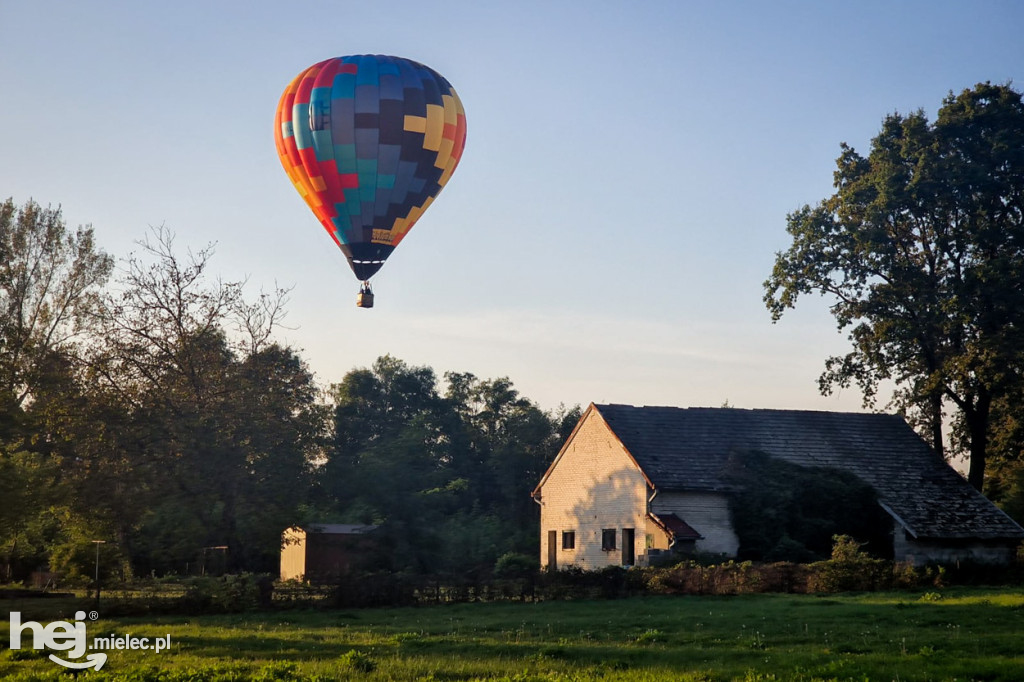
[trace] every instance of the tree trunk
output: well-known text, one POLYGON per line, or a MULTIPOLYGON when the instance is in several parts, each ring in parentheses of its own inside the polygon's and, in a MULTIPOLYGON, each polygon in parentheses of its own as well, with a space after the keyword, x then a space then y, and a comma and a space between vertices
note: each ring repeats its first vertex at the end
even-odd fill
POLYGON ((932 447, 939 456, 945 459, 944 448, 943 425, 943 412, 942 407, 943 393, 933 391, 929 397, 929 417, 931 429, 932 447))
MULTIPOLYGON (((986 463, 985 446, 984 442, 978 444, 972 434, 972 439, 970 450, 968 481, 976 490, 981 491, 983 486, 984 480, 986 463)), ((984 441, 984 436, 981 436, 981 440, 984 441)))
POLYGON ((987 451, 988 424, 991 404, 991 395, 986 391, 981 391, 973 409, 969 410, 964 410, 964 414, 970 439, 969 451, 970 455, 968 481, 976 490, 981 491, 983 487, 985 475, 987 451))

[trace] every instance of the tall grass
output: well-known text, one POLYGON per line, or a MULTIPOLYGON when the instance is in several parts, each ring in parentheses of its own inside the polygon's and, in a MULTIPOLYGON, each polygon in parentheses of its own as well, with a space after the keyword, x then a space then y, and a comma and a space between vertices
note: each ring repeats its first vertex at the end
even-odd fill
MULTIPOLYGON (((106 668, 83 679, 188 682, 247 680, 391 680, 628 681, 891 680, 1024 680, 1024 589, 973 589, 912 593, 869 593, 858 595, 746 595, 730 597, 648 597, 606 601, 470 604, 415 608, 326 611, 293 611, 212 616, 104 619, 89 624, 89 636, 110 633, 172 637, 171 652, 112 651, 106 668)), ((14 680, 66 680, 68 676, 43 656, 0 650, 0 676, 14 680)), ((6 618, 0 625, 0 646, 8 643, 6 618)))

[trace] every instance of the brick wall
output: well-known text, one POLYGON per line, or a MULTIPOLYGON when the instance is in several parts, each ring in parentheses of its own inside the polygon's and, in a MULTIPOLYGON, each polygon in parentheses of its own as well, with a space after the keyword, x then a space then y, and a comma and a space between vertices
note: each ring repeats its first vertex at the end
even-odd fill
POLYGON ((647 497, 650 491, 641 472, 612 433, 596 410, 590 410, 574 435, 564 448, 549 476, 540 489, 541 515, 541 566, 549 567, 549 531, 555 531, 555 554, 557 569, 575 565, 588 570, 623 564, 623 529, 634 529, 633 552, 635 565, 646 565, 646 534, 655 530, 647 528, 647 497), (606 529, 615 529, 615 551, 602 550, 602 531, 606 529), (574 549, 562 549, 564 532, 574 533, 575 545, 574 549))

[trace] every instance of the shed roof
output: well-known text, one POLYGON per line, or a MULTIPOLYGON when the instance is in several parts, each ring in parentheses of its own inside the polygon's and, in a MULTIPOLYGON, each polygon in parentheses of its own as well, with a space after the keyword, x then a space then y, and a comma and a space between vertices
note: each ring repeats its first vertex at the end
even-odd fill
POLYGON ((315 533, 345 535, 357 535, 371 532, 378 527, 374 525, 344 524, 307 524, 300 527, 308 533, 315 533))
POLYGON ((659 514, 649 513, 648 516, 673 536, 676 540, 694 540, 703 539, 703 536, 696 530, 682 519, 675 514, 659 514))
POLYGON ((639 407, 611 404, 593 405, 654 486, 665 491, 731 491, 722 473, 730 453, 756 450, 800 466, 836 468, 852 472, 875 489, 884 508, 915 538, 1024 539, 1024 529, 975 490, 897 415, 787 410, 714 408, 639 407))

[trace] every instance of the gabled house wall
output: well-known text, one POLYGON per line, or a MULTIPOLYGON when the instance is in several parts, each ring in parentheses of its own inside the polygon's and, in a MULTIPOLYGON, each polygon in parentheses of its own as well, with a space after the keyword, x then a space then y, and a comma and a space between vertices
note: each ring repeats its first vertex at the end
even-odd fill
POLYGON ((633 564, 642 565, 646 563, 647 508, 648 484, 642 472, 596 411, 591 409, 568 440, 534 494, 541 507, 541 566, 547 568, 579 567, 591 570, 624 563, 623 540, 633 531, 633 564), (602 549, 602 537, 605 530, 615 530, 615 550, 602 549), (563 533, 573 533, 574 549, 563 549, 563 533))

